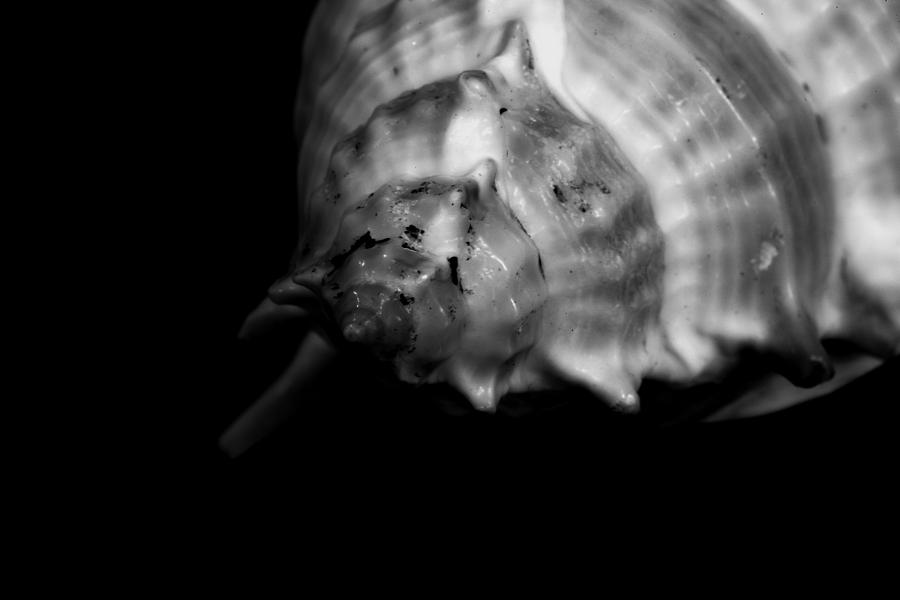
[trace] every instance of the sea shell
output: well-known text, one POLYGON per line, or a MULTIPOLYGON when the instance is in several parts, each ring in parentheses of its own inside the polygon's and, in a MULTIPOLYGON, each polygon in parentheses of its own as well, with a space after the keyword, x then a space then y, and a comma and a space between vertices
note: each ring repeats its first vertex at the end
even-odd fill
MULTIPOLYGON (((248 334, 302 315, 317 322, 268 404, 310 376, 344 342, 367 346, 405 382, 449 382, 480 409, 494 410, 505 394, 571 385, 586 388, 618 411, 639 411, 638 387, 646 377, 684 386, 720 378, 750 349, 771 359, 774 369, 801 388, 831 380, 835 367, 821 339, 849 341, 861 357, 846 367, 841 382, 900 351, 900 3, 895 1, 753 0, 478 0, 321 2, 308 31, 298 107, 301 236, 291 267, 244 326, 248 334)), ((727 416, 771 410, 750 393, 727 416)))

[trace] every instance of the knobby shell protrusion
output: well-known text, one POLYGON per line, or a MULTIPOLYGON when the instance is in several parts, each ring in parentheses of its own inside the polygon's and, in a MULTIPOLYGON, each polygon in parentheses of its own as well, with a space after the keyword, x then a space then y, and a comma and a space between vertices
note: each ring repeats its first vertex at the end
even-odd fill
POLYGON ((271 323, 282 317, 320 315, 345 342, 367 346, 406 382, 450 382, 478 408, 493 410, 505 393, 581 385, 621 411, 638 410, 640 382, 648 376, 680 386, 721 377, 748 347, 761 353, 796 386, 814 386, 832 377, 833 369, 822 338, 842 338, 883 359, 900 351, 900 36, 895 3, 859 0, 833 5, 820 0, 637 0, 629 3, 609 0, 473 0, 456 2, 328 2, 319 9, 308 36, 299 102, 301 237, 290 274, 272 290, 252 321, 271 323))

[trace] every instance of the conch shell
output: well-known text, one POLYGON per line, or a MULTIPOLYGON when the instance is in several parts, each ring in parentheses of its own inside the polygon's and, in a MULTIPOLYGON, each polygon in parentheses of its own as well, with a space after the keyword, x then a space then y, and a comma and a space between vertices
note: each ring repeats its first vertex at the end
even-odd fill
MULTIPOLYGON (((900 352, 900 7, 896 1, 752 0, 473 0, 449 2, 410 1, 322 2, 307 35, 297 117, 300 138, 300 239, 289 274, 277 282, 244 328, 248 333, 301 313, 319 324, 302 348, 284 381, 306 380, 314 369, 307 362, 346 342, 366 346, 408 383, 449 382, 481 410, 494 410, 505 394, 578 385, 621 412, 640 410, 638 390, 647 377, 681 387, 723 377, 750 348, 790 381, 779 389, 810 388, 833 378, 835 367, 821 340, 844 339, 868 367, 900 352)), ((730 416, 765 411, 744 399, 730 416)), ((862 370, 855 362, 842 377, 846 380, 862 370)))

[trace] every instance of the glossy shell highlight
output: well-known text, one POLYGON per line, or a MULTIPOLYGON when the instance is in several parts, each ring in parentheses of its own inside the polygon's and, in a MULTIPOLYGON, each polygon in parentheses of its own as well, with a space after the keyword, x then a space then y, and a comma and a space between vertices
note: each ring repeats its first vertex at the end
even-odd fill
MULTIPOLYGON (((309 29, 298 108, 301 237, 290 274, 275 284, 247 327, 296 315, 296 307, 323 324, 325 338, 367 346, 409 383, 450 382, 480 409, 493 410, 506 393, 572 385, 586 388, 617 410, 639 411, 638 387, 648 377, 682 387, 724 376, 748 348, 770 358, 775 369, 798 387, 815 386, 831 379, 835 369, 821 339, 846 339, 869 366, 900 352, 900 29, 897 2, 750 1, 510 1, 322 3, 309 29)), ((729 417, 773 409, 750 394, 729 417)))

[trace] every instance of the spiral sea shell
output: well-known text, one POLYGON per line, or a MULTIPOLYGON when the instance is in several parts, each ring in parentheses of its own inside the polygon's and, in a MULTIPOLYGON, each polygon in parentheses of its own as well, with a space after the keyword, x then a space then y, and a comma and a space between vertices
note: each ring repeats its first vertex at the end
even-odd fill
MULTIPOLYGON (((900 3, 893 0, 715 0, 473 0, 322 2, 309 26, 298 106, 301 237, 290 269, 244 326, 248 334, 302 315, 318 323, 268 403, 310 377, 336 344, 364 344, 408 383, 449 382, 479 408, 492 411, 507 393, 578 385, 620 411, 639 411, 638 388, 646 377, 682 386, 723 377, 750 348, 790 382, 778 383, 778 406, 805 397, 800 390, 831 380, 836 369, 821 339, 840 339, 852 344, 857 357, 837 369, 841 381, 900 351, 900 3)), ((773 409, 751 394, 739 399, 729 416, 773 409)))

